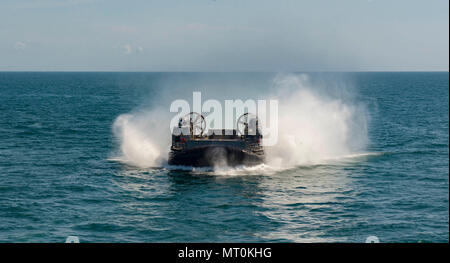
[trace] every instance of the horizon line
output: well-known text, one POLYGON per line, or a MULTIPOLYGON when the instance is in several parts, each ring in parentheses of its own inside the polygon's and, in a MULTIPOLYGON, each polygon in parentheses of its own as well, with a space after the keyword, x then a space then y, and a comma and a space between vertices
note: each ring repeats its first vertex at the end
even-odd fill
POLYGON ((419 72, 428 73, 449 73, 449 70, 352 70, 354 71, 348 70, 339 71, 337 70, 303 70, 288 71, 284 70, 276 71, 251 71, 253 70, 245 71, 182 71, 178 70, 170 71, 148 71, 116 70, 0 70, 0 73, 284 73, 348 73, 386 73, 390 72, 407 73, 412 72, 421 73, 419 72))

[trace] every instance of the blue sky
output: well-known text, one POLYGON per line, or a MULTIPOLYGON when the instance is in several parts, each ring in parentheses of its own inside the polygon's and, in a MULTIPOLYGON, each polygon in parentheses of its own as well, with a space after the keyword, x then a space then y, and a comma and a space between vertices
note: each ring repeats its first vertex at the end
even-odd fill
POLYGON ((294 0, 167 0, 163 1, 145 0, 1 0, 0 5, 0 70, 73 71, 392 71, 449 71, 449 0, 340 0, 326 0, 306 1, 294 0))

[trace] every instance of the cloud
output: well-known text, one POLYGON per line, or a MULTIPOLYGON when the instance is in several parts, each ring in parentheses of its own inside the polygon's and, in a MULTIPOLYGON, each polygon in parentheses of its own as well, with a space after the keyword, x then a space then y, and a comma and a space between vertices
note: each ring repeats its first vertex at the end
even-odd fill
POLYGON ((129 55, 133 53, 142 53, 143 51, 144 50, 142 46, 134 46, 130 44, 127 43, 120 46, 120 48, 125 55, 129 55))
POLYGON ((26 48, 26 43, 19 41, 17 41, 14 45, 14 49, 18 50, 22 50, 26 48))
POLYGON ((123 53, 126 55, 128 55, 132 53, 132 48, 130 44, 126 44, 122 46, 123 53))

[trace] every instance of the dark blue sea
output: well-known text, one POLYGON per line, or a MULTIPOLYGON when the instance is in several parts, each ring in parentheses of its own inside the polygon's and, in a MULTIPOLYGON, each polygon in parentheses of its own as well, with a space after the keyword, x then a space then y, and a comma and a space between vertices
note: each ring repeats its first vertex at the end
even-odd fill
MULTIPOLYGON (((120 159, 122 148, 114 126, 119 116, 153 110, 157 105, 174 97, 182 98, 198 88, 232 98, 258 96, 272 88, 277 73, 128 73, 0 72, 0 242, 64 242, 68 235, 78 236, 81 242, 364 242, 368 236, 377 236, 381 242, 449 242, 449 73, 440 72, 306 73, 312 92, 315 86, 335 101, 343 100, 363 111, 365 127, 351 126, 341 128, 347 133, 350 128, 367 137, 360 148, 346 157, 328 162, 306 162, 268 172, 250 169, 245 172, 222 172, 171 167, 152 164, 147 167, 140 165, 146 157, 134 163, 120 159)), ((326 129, 311 135, 308 140, 321 146, 321 153, 332 155, 336 152, 332 142, 343 138, 328 138, 326 129), (327 138, 326 144, 314 138, 327 138)), ((170 132, 163 120, 159 130, 127 135, 138 145, 147 145, 146 137, 158 141, 159 132, 170 132)), ((295 154, 307 161, 317 154, 317 148, 295 154)), ((336 120, 334 114, 322 114, 324 122, 336 120)), ((282 156, 290 157, 296 149, 286 148, 282 156)), ((343 142, 349 144, 362 138, 350 137, 343 142)), ((308 127, 308 121, 301 120, 300 127, 308 127)), ((152 149, 138 148, 141 153, 152 149)), ((311 115, 322 110, 318 106, 311 115)))

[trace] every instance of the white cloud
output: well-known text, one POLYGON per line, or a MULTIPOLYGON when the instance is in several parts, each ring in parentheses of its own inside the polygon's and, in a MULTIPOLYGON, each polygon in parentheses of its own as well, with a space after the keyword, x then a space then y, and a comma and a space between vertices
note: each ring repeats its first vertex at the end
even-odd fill
POLYGON ((14 45, 14 49, 18 50, 22 50, 26 48, 26 43, 19 41, 17 41, 14 45))
POLYGON ((140 53, 144 50, 142 46, 135 46, 127 43, 120 46, 120 48, 125 55, 129 55, 133 53, 140 53))

